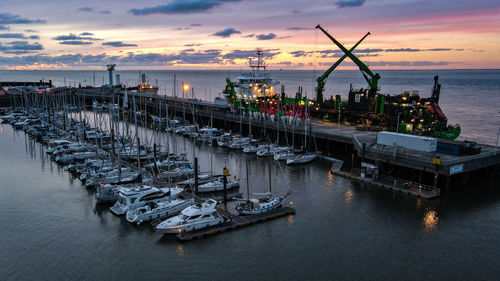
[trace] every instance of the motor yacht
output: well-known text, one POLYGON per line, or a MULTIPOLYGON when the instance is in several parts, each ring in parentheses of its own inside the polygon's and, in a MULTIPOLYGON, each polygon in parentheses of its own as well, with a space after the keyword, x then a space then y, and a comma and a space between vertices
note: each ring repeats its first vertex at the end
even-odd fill
POLYGON ((164 221, 157 225, 155 229, 161 233, 177 233, 191 231, 217 225, 225 222, 225 218, 220 214, 216 208, 217 203, 214 199, 210 199, 203 203, 192 205, 181 211, 179 215, 175 216, 164 221))
POLYGON ((153 202, 166 201, 176 199, 183 190, 179 188, 158 188, 145 185, 139 185, 141 186, 127 187, 121 188, 120 191, 118 200, 114 206, 110 207, 111 212, 117 215, 124 215, 128 211, 145 205, 149 202, 153 202))
POLYGON ((176 215, 184 209, 195 203, 194 198, 184 199, 177 198, 173 200, 167 201, 153 202, 149 202, 145 205, 137 208, 133 210, 127 211, 126 216, 127 221, 131 223, 141 224, 141 223, 164 217, 168 217, 174 215, 176 215))

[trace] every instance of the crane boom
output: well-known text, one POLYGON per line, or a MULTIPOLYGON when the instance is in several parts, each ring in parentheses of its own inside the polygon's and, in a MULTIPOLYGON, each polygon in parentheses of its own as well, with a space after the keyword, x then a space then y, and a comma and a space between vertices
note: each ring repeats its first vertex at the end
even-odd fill
POLYGON ((380 79, 380 75, 378 73, 374 73, 360 60, 348 50, 339 42, 334 38, 326 31, 319 25, 315 27, 318 28, 330 39, 357 65, 360 69, 362 72, 365 79, 368 83, 373 96, 375 95, 378 87, 378 80, 380 79), (370 76, 370 78, 367 77, 370 76))
MULTIPOLYGON (((316 101, 321 104, 323 101, 323 92, 326 78, 329 76, 332 71, 338 67, 343 60, 349 55, 345 54, 341 57, 341 58, 319 77, 317 79, 317 90, 316 88, 317 94, 316 101)), ((370 35, 369 31, 365 36, 358 41, 354 46, 353 45, 349 51, 350 52, 352 52, 366 37, 370 35)))

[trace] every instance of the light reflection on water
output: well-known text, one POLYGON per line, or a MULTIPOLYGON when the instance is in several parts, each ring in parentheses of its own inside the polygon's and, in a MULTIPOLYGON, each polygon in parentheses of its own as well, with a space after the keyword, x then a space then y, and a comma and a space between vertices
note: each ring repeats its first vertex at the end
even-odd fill
POLYGON ((427 211, 424 216, 423 221, 425 231, 428 232, 434 231, 436 229, 439 218, 437 212, 433 210, 427 210, 427 211))
MULTIPOLYGON (((348 180, 329 174, 330 163, 319 160, 307 166, 288 167, 282 164, 283 178, 279 167, 271 166, 273 191, 284 192, 291 188, 293 197, 288 197, 285 206, 292 200, 298 214, 210 237, 179 244, 174 237, 161 237, 147 225, 139 228, 132 226, 122 218, 111 215, 107 206, 95 205, 91 190, 83 188, 76 179, 72 184, 63 168, 47 158, 43 147, 27 138, 23 143, 23 132, 10 130, 10 125, 0 125, 4 133, 0 138, 0 177, 4 182, 0 186, 0 249, 0 264, 6 265, 7 270, 0 270, 0 280, 13 279, 9 272, 23 272, 20 279, 65 279, 57 269, 61 267, 78 279, 165 279, 165 270, 182 279, 208 279, 227 280, 233 278, 235 270, 253 279, 307 279, 408 279, 406 274, 387 276, 380 271, 393 261, 411 261, 416 255, 426 258, 417 265, 408 263, 408 273, 417 279, 429 279, 429 268, 453 255, 458 261, 435 269, 444 271, 456 279, 469 278, 494 279, 494 263, 484 264, 487 268, 481 276, 473 276, 459 263, 485 256, 490 260, 497 261, 498 245, 486 244, 479 239, 471 244, 470 237, 477 237, 477 231, 487 241, 493 241, 500 231, 498 224, 491 223, 491 218, 500 218, 500 206, 494 196, 488 197, 487 204, 475 203, 467 195, 459 205, 471 205, 454 214, 457 205, 443 206, 443 201, 430 201, 408 197, 369 188, 357 188, 348 180), (442 235, 429 235, 423 243, 414 237, 422 232, 442 235), (86 269, 85 261, 90 259, 98 261, 91 272, 86 269), (50 247, 38 241, 56 241, 58 247, 50 247), (474 225, 473 232, 460 226, 464 222, 474 225), (283 262, 272 262, 263 257, 279 257, 283 262), (289 264, 292 259, 304 266, 295 268, 289 264), (341 275, 331 266, 351 269, 342 271, 341 275), (113 261, 113 267, 106 266, 100 261, 113 261), (168 268, 156 261, 169 260, 168 268), (213 267, 233 269, 214 272, 213 267), (98 255, 87 249, 99 249, 103 249, 98 255), (485 245, 491 248, 492 252, 482 252, 485 245), (207 253, 217 253, 207 262, 207 253), (373 236, 381 237, 373 244, 373 236), (148 266, 147 270, 137 270, 142 266, 148 266), (21 265, 34 264, 29 269, 21 265), (456 242, 449 247, 450 238, 456 242), (369 230, 360 232, 360 226, 369 230), (75 240, 82 247, 75 247, 75 240), (261 269, 256 276, 255 268, 261 269), (356 250, 351 246, 355 240, 356 250), (189 255, 189 262, 183 259, 189 255), (331 248, 335 251, 321 250, 331 248)), ((233 176, 245 177, 245 158, 241 153, 213 148, 214 168, 219 171, 226 161, 233 176)), ((180 152, 186 151, 192 160, 194 147, 203 171, 209 171, 212 148, 194 143, 172 133, 173 147, 180 152)), ((252 192, 266 192, 268 188, 268 161, 249 155, 249 173, 252 192)))
POLYGON ((184 246, 182 244, 178 244, 176 248, 176 252, 178 256, 183 256, 184 254, 184 246))
POLYGON ((350 189, 345 192, 345 201, 349 206, 353 200, 354 196, 354 192, 350 189))

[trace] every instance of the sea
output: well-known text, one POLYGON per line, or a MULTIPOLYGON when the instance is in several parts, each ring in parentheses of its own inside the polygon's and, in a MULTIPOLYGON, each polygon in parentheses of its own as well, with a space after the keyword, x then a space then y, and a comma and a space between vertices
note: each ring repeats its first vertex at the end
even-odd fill
MULTIPOLYGON (((175 237, 156 233, 149 224, 138 226, 130 224, 124 218, 112 215, 106 206, 96 204, 92 189, 87 189, 73 176, 48 158, 44 147, 20 131, 6 124, 0 125, 0 280, 500 280, 500 182, 494 181, 471 182, 466 188, 454 188, 443 197, 435 200, 424 200, 375 189, 332 175, 329 171, 331 163, 323 159, 304 166, 279 165, 257 157, 206 145, 175 135, 169 136, 174 150, 199 158, 202 171, 220 172, 225 165, 241 183, 239 192, 246 194, 246 161, 248 161, 248 186, 251 192, 266 192, 270 176, 273 193, 292 192, 284 204, 296 207, 296 214, 205 238, 184 242, 178 241, 175 237)), ((459 123, 462 129, 461 139, 496 145, 500 124, 500 70, 401 70, 397 71, 379 71, 381 78, 379 85, 382 93, 397 94, 407 91, 418 91, 421 96, 430 96, 436 74, 442 86, 440 104, 450 124, 459 123)), ((225 77, 236 80, 240 71, 177 71, 146 71, 149 83, 159 86, 161 95, 174 95, 174 74, 178 88, 176 94, 181 95, 180 85, 184 82, 194 88, 194 98, 213 100, 225 87, 225 77)), ((0 81, 26 81, 51 80, 57 85, 101 85, 107 82, 107 71, 11 71, 1 70, 0 81)), ((319 74, 312 71, 275 70, 270 73, 285 86, 285 93, 293 95, 300 85, 309 97, 313 97, 315 77, 319 74)), ((325 96, 339 94, 346 100, 350 85, 356 88, 367 87, 363 77, 356 71, 334 71, 327 83, 325 96)), ((138 84, 141 71, 116 71, 129 87, 138 84)), ((151 136, 157 133, 149 129, 142 129, 142 134, 151 136)), ((166 135, 162 133, 160 140, 167 140, 166 135)))

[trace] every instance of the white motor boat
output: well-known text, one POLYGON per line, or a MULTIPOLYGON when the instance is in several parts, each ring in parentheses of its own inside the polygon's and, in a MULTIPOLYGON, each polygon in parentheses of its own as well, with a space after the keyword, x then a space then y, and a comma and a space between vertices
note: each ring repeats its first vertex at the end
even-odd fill
POLYGON ((59 147, 64 145, 68 145, 74 142, 64 139, 56 139, 58 140, 53 140, 49 142, 48 147, 49 148, 45 151, 50 154, 59 147))
POLYGON ((217 138, 217 145, 222 147, 226 147, 227 146, 232 142, 235 137, 230 133, 224 133, 224 134, 217 138))
POLYGON ((157 225, 155 229, 161 233, 175 233, 186 232, 204 228, 220 224, 225 222, 225 218, 219 214, 216 208, 217 202, 213 198, 201 204, 192 205, 181 211, 179 215, 166 220, 157 225))
MULTIPOLYGON (((223 179, 222 178, 218 178, 203 184, 199 185, 198 188, 198 192, 202 193, 207 192, 212 192, 223 191, 224 189, 223 179)), ((230 180, 228 178, 226 186, 226 190, 227 190, 238 187, 240 185, 238 181, 230 180)))
POLYGON ((150 202, 145 205, 129 211, 126 214, 126 218, 128 222, 133 223, 141 224, 141 223, 164 217, 168 217, 174 215, 176 215, 184 209, 195 203, 194 198, 184 199, 176 198, 178 199, 168 201, 154 202, 150 202))
POLYGON ((318 156, 317 154, 311 153, 307 153, 303 154, 299 154, 292 158, 288 159, 287 158, 286 164, 289 165, 294 165, 303 164, 311 162, 317 158, 318 156))
POLYGON ((167 201, 169 200, 176 199, 183 189, 177 188, 157 188, 149 186, 141 185, 142 186, 128 187, 121 188, 118 200, 114 206, 110 207, 111 212, 117 215, 124 215, 128 211, 146 205, 146 203, 151 202, 167 201))
POLYGON ((108 184, 100 184, 97 188, 95 193, 94 194, 95 200, 96 198, 97 203, 103 204, 108 203, 113 203, 117 201, 119 197, 119 188, 116 186, 108 184))

